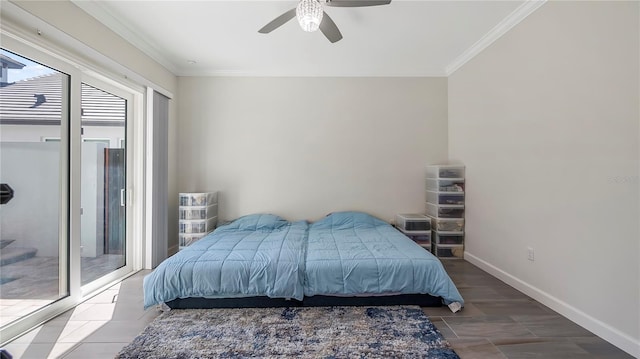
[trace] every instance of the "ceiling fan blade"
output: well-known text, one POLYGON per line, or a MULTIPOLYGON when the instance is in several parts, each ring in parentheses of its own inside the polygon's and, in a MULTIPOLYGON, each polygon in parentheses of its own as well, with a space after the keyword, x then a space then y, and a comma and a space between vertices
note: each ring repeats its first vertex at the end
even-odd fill
POLYGON ((321 22, 319 28, 321 31, 327 38, 332 44, 342 39, 343 37, 337 26, 333 20, 329 16, 325 11, 321 22))
POLYGON ((359 7, 372 6, 385 5, 389 4, 392 0, 329 0, 326 2, 326 6, 341 7, 359 7))
POLYGON ((265 33, 263 34, 269 33, 277 28, 281 26, 296 16, 296 10, 295 8, 288 11, 271 21, 258 31, 260 33, 265 33))

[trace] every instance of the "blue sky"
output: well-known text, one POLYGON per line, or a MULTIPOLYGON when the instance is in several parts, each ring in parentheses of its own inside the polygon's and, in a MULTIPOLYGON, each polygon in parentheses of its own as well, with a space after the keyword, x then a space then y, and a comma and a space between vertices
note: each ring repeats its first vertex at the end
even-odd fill
POLYGON ((5 51, 3 48, 0 53, 17 61, 21 63, 26 65, 23 69, 19 70, 15 69, 8 69, 8 82, 15 82, 29 78, 55 73, 56 71, 52 69, 24 58, 15 54, 5 51))

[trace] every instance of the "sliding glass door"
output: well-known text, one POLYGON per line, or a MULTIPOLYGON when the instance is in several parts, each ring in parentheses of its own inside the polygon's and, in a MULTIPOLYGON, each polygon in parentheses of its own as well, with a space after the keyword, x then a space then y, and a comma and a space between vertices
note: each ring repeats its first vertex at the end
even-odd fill
POLYGON ((15 53, 1 49, 2 75, 0 82, 0 181, 2 189, 2 199, 0 207, 0 326, 3 327, 52 303, 69 295, 70 291, 68 278, 69 258, 69 240, 66 216, 69 205, 67 189, 69 185, 68 168, 68 147, 70 76, 62 72, 15 53))
POLYGON ((82 187, 81 200, 82 204, 81 233, 81 284, 86 285, 127 265, 126 203, 127 173, 126 169, 127 100, 126 94, 116 95, 117 89, 106 90, 107 84, 99 84, 94 80, 93 85, 83 82, 81 86, 82 130, 82 187))
POLYGON ((133 165, 143 157, 142 93, 120 83, 14 38, 3 34, 3 42, 0 51, 1 70, 0 93, 0 345, 32 327, 72 307, 102 288, 122 278, 141 266, 143 201, 133 196, 134 184, 143 188, 144 175, 133 165), (135 244, 130 238, 139 238, 135 244))

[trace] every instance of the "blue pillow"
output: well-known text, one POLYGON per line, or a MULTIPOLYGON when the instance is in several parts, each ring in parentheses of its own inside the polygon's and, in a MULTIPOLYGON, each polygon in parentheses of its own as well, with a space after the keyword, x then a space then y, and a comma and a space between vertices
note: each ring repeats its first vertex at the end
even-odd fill
POLYGON ((239 218, 235 220, 227 225, 220 227, 220 229, 251 230, 273 230, 288 225, 288 221, 276 215, 268 214, 251 214, 239 218))
POLYGON ((388 225, 387 223, 373 216, 363 212, 351 211, 346 211, 344 212, 335 212, 328 215, 323 219, 315 223, 316 228, 324 228, 343 229, 356 227, 361 228, 374 227, 382 225, 388 225))

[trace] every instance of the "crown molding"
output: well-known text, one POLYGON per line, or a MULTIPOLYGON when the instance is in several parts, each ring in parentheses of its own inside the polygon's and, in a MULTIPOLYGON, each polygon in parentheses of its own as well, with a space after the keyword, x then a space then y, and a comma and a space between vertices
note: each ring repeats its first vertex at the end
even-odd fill
MULTIPOLYGON (((203 72, 186 69, 171 61, 153 46, 151 41, 118 19, 116 15, 98 1, 69 0, 75 5, 122 37, 177 76, 263 76, 278 76, 277 74, 259 73, 248 73, 243 71, 223 70, 216 70, 203 72)), ((420 74, 419 77, 427 76, 448 77, 473 58, 501 37, 547 2, 547 0, 524 0, 526 1, 515 10, 444 68, 443 74, 439 71, 420 74)))
POLYGON ((72 3, 103 24, 111 30, 135 46, 140 50, 156 61, 174 74, 178 73, 178 68, 175 64, 160 53, 152 43, 138 32, 121 22, 115 14, 106 7, 97 1, 75 0, 70 0, 72 3))
POLYGON ((480 39, 449 64, 445 69, 446 75, 447 77, 451 75, 461 67, 476 56, 526 18, 547 2, 547 0, 527 0, 493 28, 480 39))
POLYGON ((394 73, 379 73, 375 74, 367 73, 359 73, 347 74, 336 72, 318 72, 314 73, 304 72, 284 73, 280 71, 253 71, 231 70, 187 70, 179 71, 175 76, 184 77, 273 77, 289 78, 291 77, 302 78, 316 78, 320 77, 341 78, 434 78, 447 77, 446 73, 439 71, 427 71, 419 73, 402 74, 394 73))

